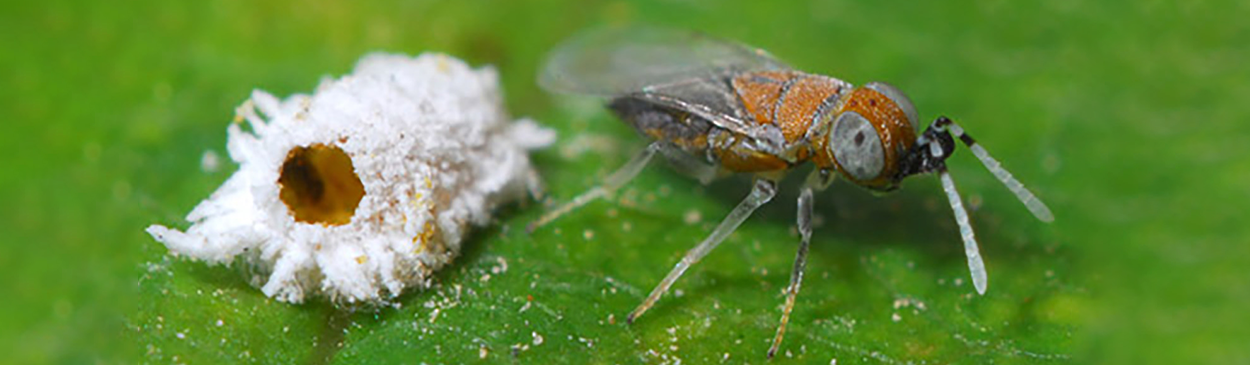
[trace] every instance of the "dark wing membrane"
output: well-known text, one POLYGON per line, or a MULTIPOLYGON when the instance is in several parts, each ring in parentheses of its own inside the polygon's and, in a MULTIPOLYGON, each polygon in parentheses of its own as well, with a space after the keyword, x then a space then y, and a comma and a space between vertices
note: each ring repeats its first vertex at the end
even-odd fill
POLYGON ((627 95, 666 107, 687 112, 700 117, 719 127, 747 136, 758 136, 759 123, 748 123, 749 118, 741 107, 734 89, 726 77, 715 76, 685 79, 664 84, 647 86, 640 90, 627 95))
POLYGON ((698 33, 659 28, 628 27, 594 29, 576 36, 557 47, 551 54, 539 78, 539 85, 552 92, 615 96, 643 90, 647 86, 671 83, 678 80, 694 78, 719 78, 736 72, 790 69, 787 65, 761 50, 698 33))

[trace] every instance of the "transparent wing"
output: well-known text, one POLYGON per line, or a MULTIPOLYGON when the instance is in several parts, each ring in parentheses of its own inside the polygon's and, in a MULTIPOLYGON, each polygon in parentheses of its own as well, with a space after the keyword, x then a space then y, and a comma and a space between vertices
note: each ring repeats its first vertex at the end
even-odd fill
POLYGON ((550 55, 539 78, 539 85, 552 92, 614 96, 642 90, 646 87, 685 79, 721 77, 744 71, 789 70, 787 65, 761 50, 699 33, 659 28, 627 27, 594 29, 576 36, 558 46, 550 55))

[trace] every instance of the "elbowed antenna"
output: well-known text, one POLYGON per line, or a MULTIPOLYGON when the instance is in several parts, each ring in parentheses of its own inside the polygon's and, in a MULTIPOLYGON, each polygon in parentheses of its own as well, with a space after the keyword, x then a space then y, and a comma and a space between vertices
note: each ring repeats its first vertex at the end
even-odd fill
POLYGON ((966 145, 987 169, 1016 196, 1037 219, 1046 222, 1053 222, 1054 217, 1049 208, 1021 183, 982 147, 958 125, 946 117, 941 117, 933 124, 940 129, 948 127, 952 134, 966 145))
POLYGON ((958 125, 943 115, 935 120, 929 129, 918 139, 916 148, 928 148, 928 155, 912 161, 916 165, 910 169, 908 173, 925 172, 936 172, 939 176, 958 225, 974 286, 978 293, 983 295, 987 289, 988 283, 987 274, 971 224, 960 195, 951 176, 943 163, 953 150, 950 134, 964 143, 991 173, 1011 191, 1015 194, 1034 216, 1043 221, 1050 222, 1054 219, 1052 212, 1038 199, 1007 171, 982 147, 958 125))

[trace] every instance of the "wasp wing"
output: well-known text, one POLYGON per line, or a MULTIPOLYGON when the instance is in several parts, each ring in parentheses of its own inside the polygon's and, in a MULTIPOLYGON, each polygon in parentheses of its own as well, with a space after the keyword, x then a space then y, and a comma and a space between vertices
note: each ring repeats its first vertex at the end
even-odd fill
POLYGON ((576 36, 557 47, 551 54, 539 78, 539 84, 548 91, 615 97, 627 95, 697 115, 720 127, 750 136, 757 135, 754 123, 745 123, 747 116, 741 109, 730 80, 732 76, 743 72, 777 70, 790 70, 789 66, 762 50, 699 33, 658 28, 628 27, 595 29, 576 36))
POLYGON ((578 35, 561 44, 551 53, 539 79, 539 85, 552 92, 616 96, 641 90, 647 86, 669 83, 680 79, 706 77, 749 71, 789 69, 787 65, 761 50, 699 33, 658 28, 627 27, 594 29, 578 35))

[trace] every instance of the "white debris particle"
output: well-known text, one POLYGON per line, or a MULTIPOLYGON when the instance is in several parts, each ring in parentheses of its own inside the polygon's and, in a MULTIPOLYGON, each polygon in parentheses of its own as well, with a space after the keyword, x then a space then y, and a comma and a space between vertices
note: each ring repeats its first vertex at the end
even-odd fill
POLYGON ((899 322, 903 319, 902 318, 897 312, 893 313, 892 312, 891 320, 894 322, 899 322))
POLYGON ((531 345, 518 343, 511 346, 511 350, 514 355, 520 352, 526 351, 531 347, 529 346, 531 345))
POLYGON ((908 305, 908 300, 905 298, 899 298, 894 300, 893 305, 893 309, 898 309, 907 305, 908 305))
POLYGON ((479 350, 479 359, 486 359, 489 354, 489 349, 484 345, 480 345, 479 350))
POLYGON ((185 339, 186 335, 182 332, 178 332, 175 334, 176 338, 181 339, 185 339))
POLYGON ((491 268, 491 273, 497 275, 507 272, 508 268, 508 264, 506 259, 501 256, 500 257, 496 257, 496 261, 498 265, 491 268))
POLYGON ((224 322, 222 319, 218 319, 215 324, 216 324, 217 327, 221 327, 224 326, 224 322))
POLYGON ((200 167, 203 172, 210 173, 216 172, 220 167, 220 157, 215 151, 211 150, 205 150, 202 155, 200 161, 200 167))
POLYGON ((538 346, 543 344, 544 342, 544 337, 536 332, 532 332, 532 342, 533 346, 538 346))
POLYGON ((313 94, 299 94, 281 99, 258 89, 236 111, 236 122, 228 126, 227 152, 239 169, 185 218, 192 224, 185 232, 155 224, 146 230, 174 254, 221 265, 239 260, 252 271, 246 274, 266 295, 285 302, 303 302, 307 297, 320 296, 335 302, 384 302, 411 287, 429 287, 431 274, 452 261, 471 225, 487 225, 493 207, 522 197, 538 185, 526 151, 551 144, 555 134, 524 118, 513 123, 503 107, 496 72, 488 67, 473 69, 459 60, 440 54, 427 54, 416 57, 380 53, 363 56, 352 73, 337 79, 325 78, 313 94))
POLYGON ((683 215, 683 221, 688 225, 692 225, 698 223, 702 220, 702 216, 700 211, 695 209, 691 209, 686 211, 683 215))
POLYGON ((837 359, 832 357, 829 363, 831 365, 837 365, 837 359))
POLYGON ((913 312, 926 310, 927 308, 926 304, 922 301, 916 299, 906 298, 897 298, 893 303, 893 309, 897 310, 898 309, 909 307, 909 306, 915 308, 913 312))
POLYGON ((438 318, 441 312, 441 308, 440 308, 435 307, 431 313, 431 316, 429 320, 429 323, 434 323, 438 318))

